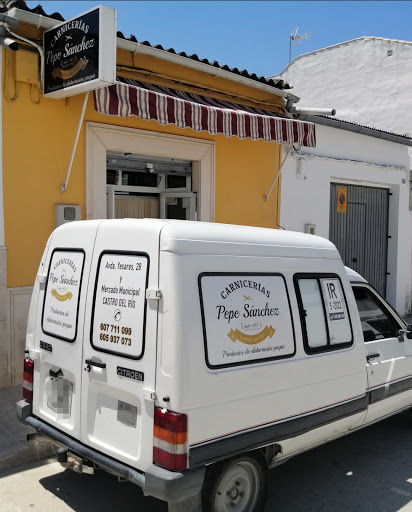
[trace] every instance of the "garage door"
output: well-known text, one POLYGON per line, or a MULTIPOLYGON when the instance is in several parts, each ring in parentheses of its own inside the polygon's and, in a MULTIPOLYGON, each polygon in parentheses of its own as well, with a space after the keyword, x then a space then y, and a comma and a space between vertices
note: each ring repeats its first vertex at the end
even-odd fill
POLYGON ((389 189, 331 183, 329 239, 335 244, 341 255, 344 264, 350 267, 359 273, 384 296, 386 292, 388 231, 389 189))

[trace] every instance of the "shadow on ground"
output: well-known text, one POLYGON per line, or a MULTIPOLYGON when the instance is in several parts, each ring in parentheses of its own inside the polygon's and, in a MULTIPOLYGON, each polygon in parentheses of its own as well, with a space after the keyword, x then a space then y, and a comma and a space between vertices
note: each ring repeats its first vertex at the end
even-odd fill
MULTIPOLYGON (((394 417, 294 458, 270 472, 268 498, 264 512, 383 512, 412 511, 412 417, 404 414, 394 417)), ((130 483, 120 483, 116 478, 100 470, 94 475, 79 475, 68 470, 39 480, 43 486, 77 512, 115 512, 119 510, 129 510, 157 512, 167 512, 167 504, 150 497, 145 497, 138 487, 130 483)))
POLYGON ((276 468, 270 473, 268 499, 264 512, 375 512, 379 511, 392 512, 403 510, 412 511, 412 415, 401 414, 303 454, 276 468))
POLYGON ((152 497, 145 497, 139 487, 129 482, 119 482, 116 477, 98 469, 94 475, 78 474, 66 468, 65 471, 41 479, 40 482, 43 487, 64 502, 76 512, 119 512, 125 510, 159 512, 167 512, 167 504, 152 497))

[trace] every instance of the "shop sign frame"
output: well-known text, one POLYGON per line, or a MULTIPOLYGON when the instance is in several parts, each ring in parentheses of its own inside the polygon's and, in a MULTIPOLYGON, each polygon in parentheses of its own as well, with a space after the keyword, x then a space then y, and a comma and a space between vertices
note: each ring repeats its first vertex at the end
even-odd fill
POLYGON ((116 80, 116 38, 117 14, 116 10, 103 5, 99 5, 44 32, 43 36, 44 62, 42 68, 42 77, 43 93, 44 97, 59 99, 79 94, 114 84, 116 80))

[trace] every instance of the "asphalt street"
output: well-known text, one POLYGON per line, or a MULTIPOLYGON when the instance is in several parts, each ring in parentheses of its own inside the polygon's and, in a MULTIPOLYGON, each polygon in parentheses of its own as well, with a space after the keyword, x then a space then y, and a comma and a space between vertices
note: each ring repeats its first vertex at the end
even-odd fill
MULTIPOLYGON (((270 472, 268 499, 263 512, 412 512, 412 416, 399 415, 294 458, 270 472)), ((80 475, 64 469, 57 463, 35 462, 0 471, 0 512, 113 512, 117 510, 132 510, 136 512, 167 512, 167 505, 153 498, 144 497, 140 489, 129 483, 119 482, 115 477, 99 471, 94 475, 80 475)))

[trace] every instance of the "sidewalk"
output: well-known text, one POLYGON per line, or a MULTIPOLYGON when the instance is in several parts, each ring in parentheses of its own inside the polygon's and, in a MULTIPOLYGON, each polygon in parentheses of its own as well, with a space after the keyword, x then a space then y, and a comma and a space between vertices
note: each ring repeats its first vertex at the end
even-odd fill
POLYGON ((35 441, 27 442, 26 435, 35 431, 34 429, 21 423, 17 418, 16 411, 16 402, 22 399, 22 386, 15 387, 0 389, 0 469, 17 465, 22 463, 41 459, 52 455, 52 449, 49 443, 43 441, 33 442, 35 441))

